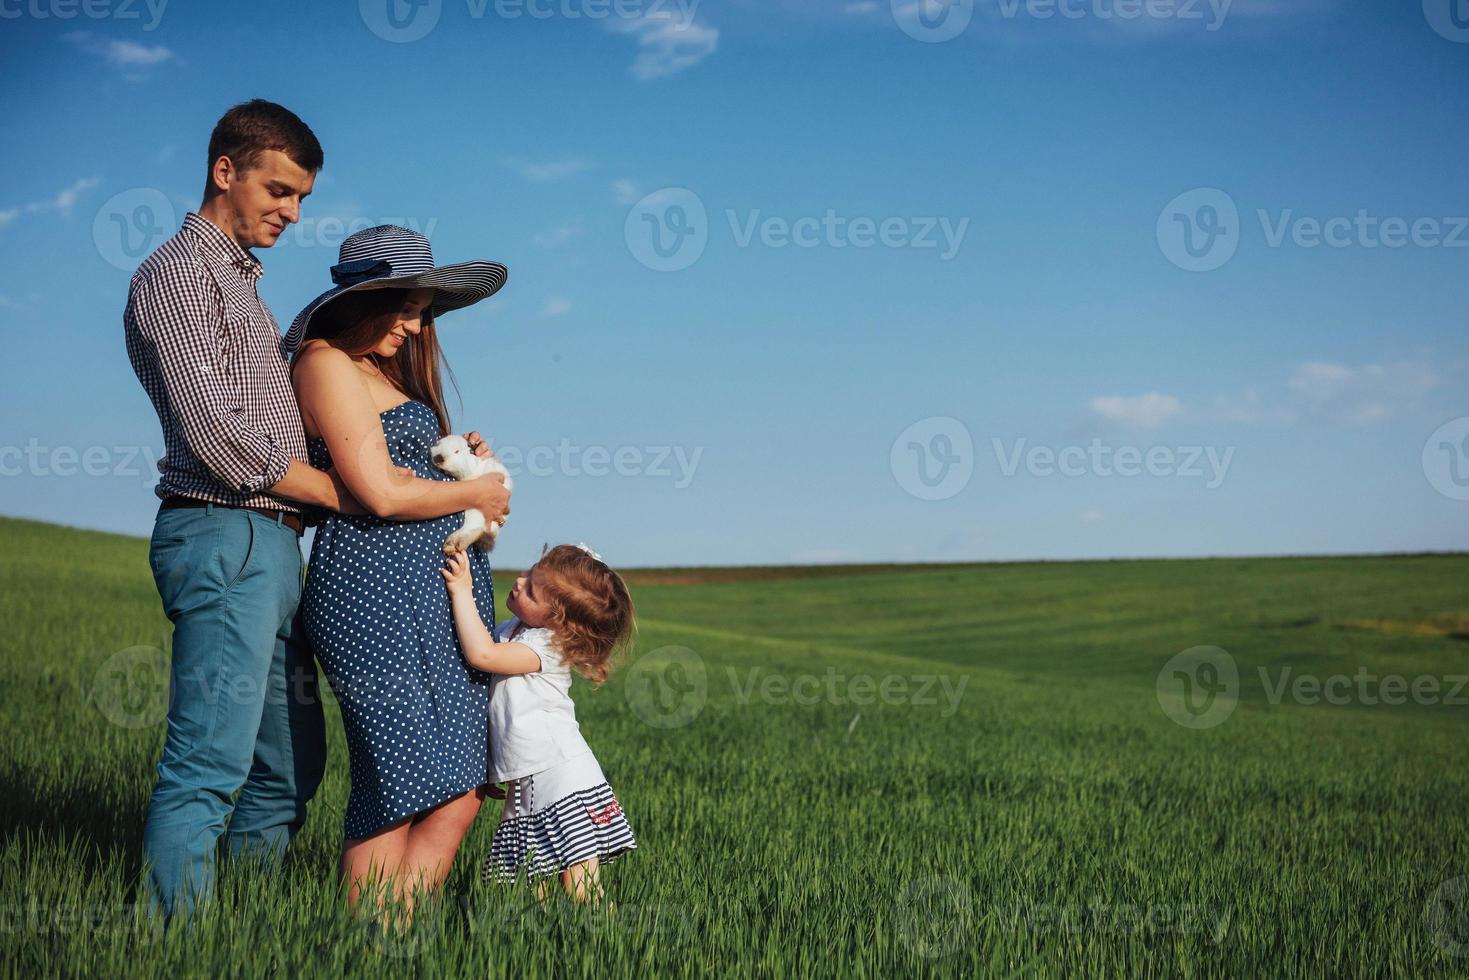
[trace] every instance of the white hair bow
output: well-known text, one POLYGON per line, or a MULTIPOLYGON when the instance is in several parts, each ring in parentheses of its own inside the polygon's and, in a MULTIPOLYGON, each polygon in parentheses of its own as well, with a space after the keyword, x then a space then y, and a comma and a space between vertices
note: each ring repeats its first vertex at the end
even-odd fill
POLYGON ((597 560, 605 562, 600 554, 599 554, 584 543, 579 543, 575 546, 597 560))

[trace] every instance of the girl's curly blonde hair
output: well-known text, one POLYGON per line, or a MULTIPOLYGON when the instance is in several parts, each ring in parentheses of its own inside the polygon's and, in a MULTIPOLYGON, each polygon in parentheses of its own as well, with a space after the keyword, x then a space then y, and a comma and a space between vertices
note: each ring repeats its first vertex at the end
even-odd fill
POLYGON ((601 560, 579 547, 563 543, 545 551, 537 564, 541 570, 551 611, 548 625, 555 634, 560 655, 585 678, 599 685, 607 679, 615 654, 631 640, 634 627, 634 606, 624 580, 601 560))

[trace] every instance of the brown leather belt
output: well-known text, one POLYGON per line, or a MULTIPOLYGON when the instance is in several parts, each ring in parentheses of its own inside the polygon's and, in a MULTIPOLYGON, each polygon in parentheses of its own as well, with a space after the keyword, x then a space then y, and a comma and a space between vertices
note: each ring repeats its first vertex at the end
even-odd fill
POLYGON ((202 508, 210 505, 233 509, 241 509, 254 511, 293 529, 298 536, 304 534, 304 519, 300 513, 256 506, 230 505, 179 496, 170 496, 163 499, 161 507, 166 509, 183 508, 202 508))

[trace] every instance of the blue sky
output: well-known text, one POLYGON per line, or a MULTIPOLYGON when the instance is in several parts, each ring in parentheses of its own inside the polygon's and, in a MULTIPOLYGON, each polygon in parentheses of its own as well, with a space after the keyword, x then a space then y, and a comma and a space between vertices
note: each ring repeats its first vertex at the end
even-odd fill
POLYGON ((1248 0, 1128 6, 1128 0, 983 0, 969 4, 884 2, 512 0, 233 5, 91 0, 2 0, 0 17, 6 84, 0 94, 0 312, 11 326, 0 370, 0 512, 145 535, 151 526, 158 424, 126 361, 120 321, 130 267, 198 202, 209 128, 228 105, 258 95, 292 107, 322 139, 327 162, 299 225, 266 252, 261 292, 283 325, 323 287, 345 228, 392 220, 427 232, 441 261, 496 258, 512 270, 501 296, 442 320, 444 342, 464 397, 453 413, 522 463, 501 562, 526 562, 544 541, 584 540, 621 565, 951 560, 1390 551, 1469 548, 1469 331, 1468 182, 1469 15, 1445 4, 1248 0))

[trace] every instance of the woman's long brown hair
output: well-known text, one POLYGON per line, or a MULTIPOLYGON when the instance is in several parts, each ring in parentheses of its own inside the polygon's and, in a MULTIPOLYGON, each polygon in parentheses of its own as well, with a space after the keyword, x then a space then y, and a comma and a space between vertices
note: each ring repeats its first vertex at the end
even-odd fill
MULTIPOLYGON (((302 348, 308 339, 320 338, 351 356, 367 354, 392 330, 409 290, 382 288, 355 290, 332 300, 314 314, 302 340, 302 348)), ((444 402, 441 374, 446 375, 457 391, 457 383, 443 356, 436 334, 431 305, 424 310, 420 333, 410 336, 397 354, 389 358, 374 358, 374 362, 393 385, 410 398, 427 403, 437 415, 441 436, 451 433, 449 417, 444 402)))

